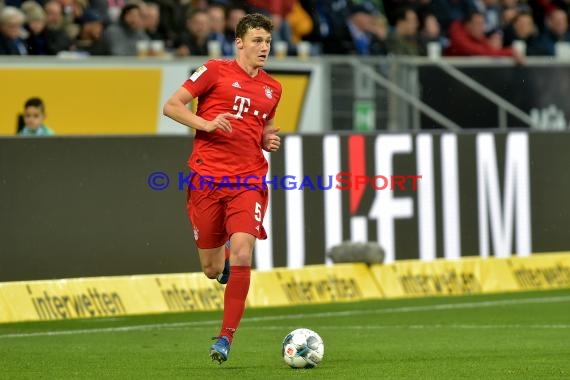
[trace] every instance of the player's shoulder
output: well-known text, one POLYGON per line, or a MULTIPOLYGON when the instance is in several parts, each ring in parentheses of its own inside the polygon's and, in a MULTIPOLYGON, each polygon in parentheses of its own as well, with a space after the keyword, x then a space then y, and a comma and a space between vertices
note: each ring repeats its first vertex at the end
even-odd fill
POLYGON ((231 66, 232 62, 232 60, 226 59, 210 59, 203 65, 209 68, 218 68, 227 67, 231 66))
POLYGON ((222 59, 212 59, 205 62, 193 72, 189 79, 195 83, 200 77, 206 78, 211 81, 212 79, 220 76, 220 71, 223 71, 223 67, 225 67, 230 61, 222 59))
POLYGON ((281 93, 282 87, 281 83, 274 78, 265 71, 265 70, 262 69, 260 70, 263 76, 263 81, 268 85, 276 89, 281 93))

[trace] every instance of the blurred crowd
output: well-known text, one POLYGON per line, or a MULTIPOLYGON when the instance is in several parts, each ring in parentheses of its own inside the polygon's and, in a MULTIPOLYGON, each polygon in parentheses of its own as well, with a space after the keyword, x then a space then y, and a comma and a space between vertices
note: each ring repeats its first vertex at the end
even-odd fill
POLYGON ((55 55, 70 52, 79 54, 124 56, 147 55, 200 56, 204 55, 233 56, 234 27, 245 13, 260 12, 271 17, 275 26, 273 41, 287 47, 285 54, 296 55, 298 46, 310 44, 310 54, 361 55, 427 55, 432 53, 453 56, 504 56, 518 59, 522 56, 555 56, 557 42, 570 42, 568 27, 569 0, 272 0, 209 0, 0 0, 0 55, 55 55))

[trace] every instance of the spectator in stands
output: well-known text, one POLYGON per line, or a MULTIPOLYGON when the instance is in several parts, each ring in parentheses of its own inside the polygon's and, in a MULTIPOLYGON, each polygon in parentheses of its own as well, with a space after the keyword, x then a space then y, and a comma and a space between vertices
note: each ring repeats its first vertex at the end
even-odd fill
POLYGON ((570 34, 568 30, 568 16, 566 12, 561 9, 555 9, 548 14, 545 23, 545 29, 540 38, 541 43, 546 50, 547 55, 551 56, 555 56, 555 46, 557 42, 570 42, 570 34))
POLYGON ((103 18, 99 14, 92 10, 87 10, 79 20, 80 26, 80 31, 76 43, 78 50, 93 56, 110 55, 110 48, 103 38, 103 29, 104 31, 103 18))
POLYGON ((531 13, 527 12, 521 12, 516 15, 511 24, 506 26, 504 30, 504 37, 503 41, 505 46, 511 46, 515 40, 523 41, 526 46, 526 56, 541 56, 548 55, 548 51, 545 45, 543 45, 541 41, 531 13))
MULTIPOLYGON (((154 0, 159 5, 160 23, 161 27, 167 35, 167 43, 172 44, 180 34, 184 31, 185 27, 186 16, 191 7, 190 1, 178 0, 154 0)), ((170 48, 173 46, 166 45, 170 48)))
POLYGON ((75 19, 81 16, 84 10, 87 6, 88 0, 55 0, 60 4, 62 13, 61 15, 62 23, 62 28, 65 32, 71 41, 75 39, 79 31, 79 26, 75 23, 75 19))
POLYGON ((379 30, 377 22, 377 18, 379 14, 375 8, 370 5, 358 5, 349 7, 349 16, 342 29, 335 32, 334 38, 327 38, 323 47, 324 54, 343 54, 372 55, 385 54, 386 50, 384 41, 380 40, 379 30))
POLYGON ((46 32, 49 36, 51 48, 54 52, 66 51, 71 49, 73 41, 66 30, 66 22, 63 17, 62 5, 56 0, 51 0, 44 4, 44 9, 46 16, 46 32))
POLYGON ((210 32, 210 20, 207 12, 203 10, 197 9, 189 12, 186 23, 186 29, 174 44, 176 55, 181 57, 186 56, 203 56, 208 55, 208 48, 207 43, 210 32))
POLYGON ((247 14, 245 8, 238 6, 231 6, 227 9, 226 18, 226 39, 232 41, 232 45, 235 38, 235 31, 239 20, 247 14))
POLYGON ((447 47, 448 41, 442 34, 440 25, 437 19, 433 14, 429 13, 424 13, 421 18, 420 24, 419 41, 419 53, 424 56, 427 55, 427 45, 430 43, 437 43, 443 48, 447 47))
POLYGON ((279 34, 283 32, 283 30, 289 30, 289 26, 287 24, 287 17, 293 8, 294 4, 297 0, 274 0, 270 1, 262 0, 246 0, 246 1, 250 8, 251 12, 255 12, 264 13, 270 16, 274 26, 274 30, 279 34))
POLYGON ((229 36, 226 35, 226 8, 220 4, 211 4, 208 9, 208 14, 210 21, 210 33, 208 40, 218 41, 220 45, 222 56, 228 57, 233 55, 233 46, 234 40, 233 33, 229 36))
POLYGON ((299 0, 294 2, 293 7, 291 11, 287 16, 287 21, 290 25, 291 33, 290 39, 293 44, 298 44, 303 38, 305 36, 309 35, 313 31, 314 25, 313 21, 311 17, 308 12, 304 9, 299 0))
POLYGON ((271 1, 261 0, 246 0, 246 2, 249 6, 250 12, 256 12, 265 14, 271 18, 274 27, 272 37, 273 42, 280 41, 284 41, 287 43, 289 55, 295 53, 295 45, 292 39, 292 34, 291 26, 288 21, 288 16, 291 12, 297 0, 275 0, 271 1))
POLYGON ((148 36, 151 40, 160 40, 165 41, 167 46, 172 45, 170 44, 166 43, 168 38, 166 32, 160 24, 160 8, 157 3, 149 2, 145 2, 140 4, 143 22, 145 31, 148 36))
POLYGON ((26 136, 47 136, 54 135, 54 132, 44 123, 46 115, 44 103, 40 98, 35 97, 27 100, 24 106, 24 126, 18 133, 19 135, 26 136))
POLYGON ((127 2, 126 0, 107 0, 107 14, 108 18, 111 23, 116 23, 120 22, 120 16, 123 8, 126 6, 127 2))
POLYGON ((503 57, 512 57, 521 64, 524 58, 511 48, 502 48, 502 37, 498 36, 487 38, 485 34, 485 20, 484 15, 478 12, 471 12, 464 21, 457 21, 452 24, 449 31, 450 45, 445 51, 445 54, 449 56, 480 56, 503 57))
POLYGON ((21 37, 22 29, 24 24, 25 18, 24 14, 17 8, 9 6, 5 6, 0 12, 0 55, 27 55, 28 51, 26 47, 25 42, 21 37))
POLYGON ((417 13, 411 7, 402 7, 395 14, 395 25, 387 40, 387 47, 389 53, 397 55, 409 55, 416 56, 420 54, 418 30, 419 25, 417 13))
POLYGON ((55 54, 55 52, 51 51, 48 45, 48 40, 46 34, 46 17, 43 9, 36 1, 25 1, 22 5, 21 9, 26 14, 26 22, 25 27, 28 33, 28 37, 26 39, 26 46, 30 55, 48 55, 55 54))
POLYGON ((239 21, 243 17, 248 13, 246 8, 232 3, 226 10, 226 29, 232 30, 235 34, 235 30, 239 21))
MULTIPOLYGON (((383 9, 388 21, 389 25, 395 25, 398 11, 404 8, 412 8, 416 9, 419 5, 419 0, 383 0, 382 3, 383 9)), ((431 0, 426 0, 421 3, 426 3, 431 0)))
POLYGON ((142 40, 151 41, 144 30, 140 7, 135 4, 127 4, 121 11, 119 22, 108 26, 103 33, 103 38, 106 44, 108 44, 111 55, 120 56, 137 56, 137 42, 142 40))
POLYGON ((429 3, 428 11, 436 16, 444 35, 446 34, 452 23, 456 21, 465 19, 468 14, 473 10, 473 4, 471 0, 431 0, 429 3))
POLYGON ((519 12, 523 12, 530 11, 530 9, 525 9, 522 7, 518 7, 515 0, 513 5, 510 1, 504 1, 501 11, 501 24, 503 28, 507 26, 512 24, 515 18, 519 13, 519 12))
POLYGON ((537 26, 540 32, 544 32, 545 28, 545 23, 547 19, 551 12, 555 10, 561 8, 556 5, 556 1, 550 0, 533 0, 527 2, 530 8, 533 15, 534 21, 537 26))
POLYGON ((386 17, 382 14, 378 14, 374 16, 372 25, 370 30, 371 34, 375 37, 372 41, 372 50, 373 54, 378 54, 385 55, 388 53, 386 43, 389 33, 389 25, 386 17))
POLYGON ((304 38, 307 41, 320 45, 320 50, 326 54, 346 54, 346 49, 339 46, 339 40, 347 38, 347 21, 350 15, 348 4, 347 0, 301 0, 304 9, 310 13, 314 26, 312 33, 304 38))
POLYGON ((63 24, 63 12, 61 4, 55 0, 51 0, 44 3, 44 8, 46 15, 46 22, 47 26, 53 29, 61 28, 63 24))
POLYGON ((501 8, 498 0, 474 0, 473 3, 476 11, 484 15, 485 19, 485 32, 490 33, 497 30, 501 28, 501 8))
POLYGON ((26 15, 27 22, 26 27, 28 34, 26 41, 27 48, 30 55, 55 55, 62 51, 71 49, 72 44, 69 38, 65 35, 60 35, 61 31, 48 29, 46 25, 46 14, 43 8, 35 1, 29 0, 22 3, 22 9, 26 15))
MULTIPOLYGON (((112 2, 108 0, 88 0, 88 7, 86 8, 84 13, 88 11, 97 14, 104 26, 110 24, 112 21, 110 15, 109 8, 112 2)), ((80 16, 78 22, 80 25, 81 23, 80 16)), ((116 21, 116 17, 114 21, 112 22, 116 21)), ((118 18, 118 13, 117 16, 118 18)))

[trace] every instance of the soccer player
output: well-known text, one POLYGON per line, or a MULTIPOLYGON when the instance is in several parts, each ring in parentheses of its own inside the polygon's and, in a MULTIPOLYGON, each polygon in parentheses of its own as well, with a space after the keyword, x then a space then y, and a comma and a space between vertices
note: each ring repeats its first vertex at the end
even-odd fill
POLYGON ((227 360, 233 337, 242 317, 249 288, 253 249, 256 239, 267 239, 262 223, 268 200, 268 193, 262 182, 269 167, 261 149, 271 152, 278 151, 280 144, 279 129, 274 126, 274 117, 282 92, 280 83, 273 79, 262 69, 269 56, 273 26, 270 19, 260 14, 248 14, 239 21, 235 32, 236 58, 231 60, 210 60, 196 70, 168 100, 163 109, 165 115, 196 130, 193 151, 188 161, 192 176, 188 183, 187 210, 191 222, 203 272, 207 277, 227 284, 225 289, 223 319, 220 333, 210 350, 210 357, 220 363, 227 360), (191 112, 187 106, 195 98, 199 99, 196 113, 191 112), (225 243, 229 240, 229 261, 225 249, 225 243))

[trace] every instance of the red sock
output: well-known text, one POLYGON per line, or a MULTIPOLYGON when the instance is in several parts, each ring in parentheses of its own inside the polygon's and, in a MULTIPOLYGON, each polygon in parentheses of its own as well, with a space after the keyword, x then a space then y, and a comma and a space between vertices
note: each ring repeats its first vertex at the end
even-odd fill
POLYGON ((220 332, 220 336, 226 336, 231 344, 233 337, 233 335, 238 327, 244 312, 246 299, 249 289, 251 273, 251 268, 248 266, 231 266, 230 277, 225 289, 224 302, 224 309, 222 327, 220 332))

